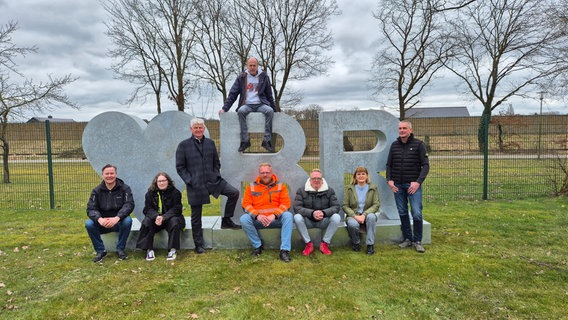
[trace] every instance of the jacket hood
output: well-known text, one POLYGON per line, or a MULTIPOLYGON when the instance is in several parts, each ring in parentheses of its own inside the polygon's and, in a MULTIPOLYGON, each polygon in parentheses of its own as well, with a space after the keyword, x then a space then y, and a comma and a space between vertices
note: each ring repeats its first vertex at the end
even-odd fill
POLYGON ((310 183, 310 179, 309 177, 305 184, 305 191, 310 192, 323 192, 328 190, 329 188, 329 187, 325 179, 323 177, 322 180, 322 185, 320 189, 316 191, 311 185, 310 183))

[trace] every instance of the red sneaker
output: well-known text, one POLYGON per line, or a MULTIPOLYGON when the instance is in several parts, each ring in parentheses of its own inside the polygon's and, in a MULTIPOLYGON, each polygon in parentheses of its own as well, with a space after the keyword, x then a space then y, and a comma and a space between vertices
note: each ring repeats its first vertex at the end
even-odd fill
POLYGON ((328 243, 322 241, 319 247, 319 250, 325 255, 331 255, 332 253, 329 248, 328 243))
POLYGON ((310 242, 308 243, 307 243, 305 248, 302 253, 305 256, 309 256, 314 250, 313 244, 314 243, 310 242))

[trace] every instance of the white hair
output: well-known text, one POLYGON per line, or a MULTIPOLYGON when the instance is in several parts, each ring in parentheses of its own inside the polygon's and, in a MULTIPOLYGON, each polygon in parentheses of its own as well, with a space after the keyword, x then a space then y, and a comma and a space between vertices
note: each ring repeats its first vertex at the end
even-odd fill
POLYGON ((203 119, 201 118, 195 118, 191 119, 190 123, 190 127, 194 127, 193 126, 198 124, 203 125, 205 125, 205 123, 203 119))

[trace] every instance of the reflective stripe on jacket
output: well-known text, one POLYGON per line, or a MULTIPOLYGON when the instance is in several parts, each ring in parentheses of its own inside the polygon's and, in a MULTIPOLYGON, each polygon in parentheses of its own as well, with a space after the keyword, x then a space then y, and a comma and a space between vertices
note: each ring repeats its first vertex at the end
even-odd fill
POLYGON ((279 182, 276 175, 273 174, 270 184, 266 185, 261 183, 259 177, 252 183, 247 186, 243 199, 242 205, 245 211, 253 215, 265 215, 267 216, 271 214, 278 216, 289 209, 291 203, 287 187, 284 183, 279 182))

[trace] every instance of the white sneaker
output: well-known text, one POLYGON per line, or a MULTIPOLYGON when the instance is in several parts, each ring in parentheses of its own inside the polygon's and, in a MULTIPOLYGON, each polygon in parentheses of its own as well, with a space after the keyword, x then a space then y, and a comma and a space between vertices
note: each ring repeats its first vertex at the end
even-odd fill
POLYGON ((146 259, 148 261, 153 261, 155 259, 155 255, 153 250, 147 250, 146 259))
POLYGON ((168 253, 167 258, 166 260, 168 261, 175 260, 177 255, 177 253, 175 249, 171 249, 168 253))

